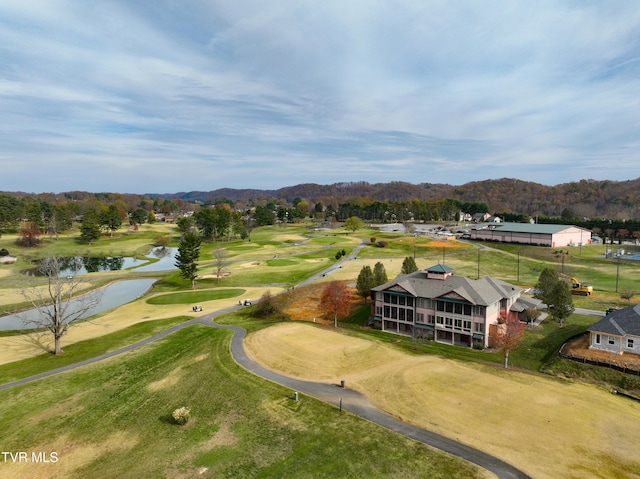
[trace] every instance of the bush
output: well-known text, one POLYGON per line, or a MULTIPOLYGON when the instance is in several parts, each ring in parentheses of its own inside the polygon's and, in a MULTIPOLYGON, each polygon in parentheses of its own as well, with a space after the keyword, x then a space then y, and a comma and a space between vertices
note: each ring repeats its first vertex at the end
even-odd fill
POLYGON ((9 251, 5 248, 1 248, 3 249, 0 249, 0 257, 4 256, 8 256, 9 255, 9 251))
POLYGON ((268 289, 262 296, 257 304, 252 308, 251 315, 258 318, 264 318, 274 316, 282 318, 285 318, 286 316, 275 299, 271 294, 268 289))
POLYGON ((180 425, 184 425, 189 421, 190 417, 190 409, 186 407, 182 407, 173 411, 172 416, 175 423, 180 425))

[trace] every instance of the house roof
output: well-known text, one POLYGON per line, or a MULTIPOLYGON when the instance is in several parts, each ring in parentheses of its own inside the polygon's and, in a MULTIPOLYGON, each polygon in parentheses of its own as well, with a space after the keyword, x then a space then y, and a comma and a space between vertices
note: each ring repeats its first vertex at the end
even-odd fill
POLYGON ((580 227, 571 225, 545 224, 516 223, 506 222, 494 222, 492 223, 481 223, 471 228, 474 230, 491 230, 520 233, 556 234, 569 229, 576 229, 585 231, 591 233, 590 231, 580 227))
POLYGON ((400 288, 415 297, 429 298, 454 297, 461 298, 474 305, 487 306, 494 304, 504 298, 514 297, 520 293, 521 289, 500 280, 489 277, 473 280, 459 276, 450 276, 445 279, 428 279, 425 271, 418 271, 407 275, 400 275, 393 280, 372 289, 372 291, 381 292, 392 289, 400 288))
POLYGON ((444 273, 448 273, 453 271, 453 268, 447 266, 442 264, 437 264, 426 269, 429 272, 439 273, 443 274, 444 273))
POLYGON ((617 336, 624 336, 629 335, 640 336, 640 304, 611 312, 602 319, 590 327, 587 331, 617 336))

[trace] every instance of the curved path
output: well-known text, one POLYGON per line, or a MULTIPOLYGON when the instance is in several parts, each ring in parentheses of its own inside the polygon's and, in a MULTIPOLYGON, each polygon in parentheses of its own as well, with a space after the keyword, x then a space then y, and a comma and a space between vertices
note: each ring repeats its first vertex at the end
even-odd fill
POLYGON ((230 351, 233 358, 237 363, 255 375, 341 408, 357 416, 378 424, 386 428, 466 460, 492 472, 501 479, 528 479, 529 476, 503 461, 488 454, 445 437, 399 420, 383 412, 372 405, 364 395, 354 390, 332 384, 303 381, 281 375, 266 369, 251 360, 246 354, 243 344, 246 333, 246 329, 236 326, 219 325, 213 321, 216 316, 240 308, 236 305, 231 307, 187 321, 141 341, 93 358, 9 383, 0 385, 0 391, 106 359, 133 350, 162 338, 176 331, 191 325, 200 324, 215 328, 231 330, 234 332, 230 345, 230 351))

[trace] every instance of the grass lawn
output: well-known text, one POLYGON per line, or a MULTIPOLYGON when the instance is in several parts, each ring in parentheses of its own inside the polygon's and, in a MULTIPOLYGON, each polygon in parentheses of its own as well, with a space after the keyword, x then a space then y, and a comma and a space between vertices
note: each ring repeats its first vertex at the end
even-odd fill
POLYGON ((295 322, 271 326, 250 334, 246 341, 250 356, 269 368, 299 379, 335 383, 345 379, 347 385, 364 393, 380 408, 407 421, 475 446, 510 462, 536 478, 635 478, 640 468, 640 453, 636 446, 640 441, 640 408, 637 403, 592 386, 466 361, 456 361, 434 355, 419 355, 399 349, 393 345, 306 323, 295 322))
POLYGON ((486 477, 474 467, 368 422, 302 395, 298 402, 293 401, 291 391, 263 380, 243 370, 230 358, 228 348, 229 332, 197 325, 175 333, 158 342, 131 353, 0 393, 0 425, 3 431, 3 450, 35 452, 57 452, 58 461, 54 463, 3 463, 3 476, 15 478, 158 477, 174 478, 197 477, 209 478, 230 477, 238 478, 279 477, 321 478, 349 477, 414 478, 467 478, 486 477), (184 406, 191 409, 191 420, 184 426, 173 424, 171 411, 184 406))
POLYGON ((89 359, 139 341, 190 319, 190 317, 183 316, 167 319, 141 322, 124 329, 103 336, 99 338, 91 339, 64 346, 64 354, 57 356, 47 353, 34 357, 6 364, 0 366, 0 384, 3 384, 89 359))
POLYGON ((165 294, 154 296, 147 299, 147 303, 157 305, 182 304, 192 304, 221 299, 226 299, 239 296, 245 293, 246 290, 242 289, 222 289, 218 290, 193 291, 165 294))

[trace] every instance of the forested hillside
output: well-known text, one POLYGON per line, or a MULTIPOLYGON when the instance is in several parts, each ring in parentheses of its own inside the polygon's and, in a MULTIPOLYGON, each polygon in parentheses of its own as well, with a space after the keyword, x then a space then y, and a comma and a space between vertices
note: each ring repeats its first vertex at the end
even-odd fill
POLYGON ((520 213, 532 216, 560 216, 567 207, 578 217, 605 217, 615 219, 640 218, 640 178, 624 182, 585 180, 550 186, 508 178, 467 183, 460 186, 441 184, 414 184, 399 182, 371 184, 364 182, 337 183, 332 185, 302 184, 274 190, 221 189, 208 192, 196 192, 155 195, 165 198, 190 201, 213 202, 217 199, 225 198, 247 204, 257 204, 261 202, 283 200, 290 203, 297 197, 313 203, 319 202, 337 208, 339 204, 353 202, 356 198, 380 201, 409 201, 415 199, 428 202, 450 199, 466 202, 487 204, 490 212, 505 212, 520 213))

